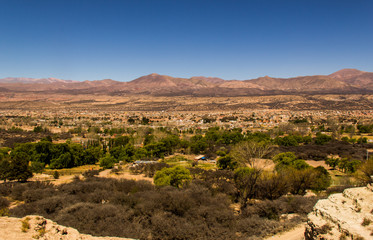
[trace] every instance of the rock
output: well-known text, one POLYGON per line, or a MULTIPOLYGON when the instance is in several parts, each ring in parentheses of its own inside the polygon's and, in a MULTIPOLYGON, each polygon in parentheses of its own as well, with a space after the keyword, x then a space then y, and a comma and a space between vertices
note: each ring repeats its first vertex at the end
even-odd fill
POLYGON ((330 195, 328 199, 319 200, 314 207, 312 212, 308 216, 308 220, 306 225, 305 236, 306 240, 321 239, 325 240, 338 239, 362 239, 373 239, 373 187, 369 185, 366 187, 362 187, 345 189, 343 193, 335 194, 330 195))
POLYGON ((23 218, 5 217, 0 217, 0 240, 22 240, 29 239, 52 240, 130 240, 129 238, 109 237, 97 237, 85 234, 79 233, 76 229, 60 225, 50 220, 40 216, 30 215, 23 218))

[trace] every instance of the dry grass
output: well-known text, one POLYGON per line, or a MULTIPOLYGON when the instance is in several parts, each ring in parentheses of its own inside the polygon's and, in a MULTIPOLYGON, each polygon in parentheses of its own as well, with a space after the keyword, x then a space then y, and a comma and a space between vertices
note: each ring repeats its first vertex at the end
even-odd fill
POLYGON ((99 165, 84 165, 79 167, 60 169, 48 169, 43 172, 46 174, 53 175, 54 172, 57 171, 59 172, 60 176, 71 175, 78 175, 88 170, 98 170, 100 169, 99 165))

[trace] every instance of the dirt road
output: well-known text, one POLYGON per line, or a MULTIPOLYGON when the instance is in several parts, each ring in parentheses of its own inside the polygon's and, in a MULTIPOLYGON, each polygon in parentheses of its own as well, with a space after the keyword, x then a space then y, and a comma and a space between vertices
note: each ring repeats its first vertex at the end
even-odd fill
POLYGON ((304 224, 302 224, 287 232, 280 233, 270 237, 269 237, 264 240, 303 240, 304 238, 304 234, 305 228, 304 224))

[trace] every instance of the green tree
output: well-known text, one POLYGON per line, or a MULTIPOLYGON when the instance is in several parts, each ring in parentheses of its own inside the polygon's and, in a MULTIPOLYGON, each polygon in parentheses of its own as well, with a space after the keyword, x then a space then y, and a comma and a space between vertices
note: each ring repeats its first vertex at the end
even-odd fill
POLYGON ((347 171, 351 173, 355 173, 356 172, 358 168, 361 163, 361 161, 357 160, 352 160, 348 162, 346 168, 347 166, 347 171))
POLYGON ((373 158, 369 158, 368 160, 359 166, 359 170, 357 176, 359 180, 365 184, 373 183, 373 158))
POLYGON ((329 173, 324 167, 320 166, 313 169, 314 171, 314 179, 311 184, 311 189, 318 192, 325 190, 330 186, 331 182, 331 177, 329 173))
POLYGON ((141 122, 141 124, 145 125, 149 124, 150 120, 148 118, 144 117, 142 117, 141 122))
POLYGON ((31 164, 30 168, 33 173, 42 173, 44 169, 45 165, 45 164, 40 162, 32 161, 31 164))
POLYGON ((160 158, 164 157, 166 150, 165 144, 162 142, 157 142, 155 143, 151 143, 145 146, 145 149, 151 157, 156 157, 160 158))
POLYGON ((319 145, 323 145, 327 143, 332 140, 332 137, 325 134, 323 134, 319 132, 316 134, 316 138, 315 139, 314 138, 315 144, 319 145))
POLYGON ((258 197, 262 199, 268 199, 273 200, 279 198, 285 194, 289 192, 289 188, 290 184, 286 181, 286 175, 282 172, 272 172, 266 171, 261 174, 261 176, 258 185, 258 197))
POLYGON ((338 166, 338 168, 343 172, 347 172, 352 173, 356 172, 356 171, 361 163, 359 160, 350 160, 347 158, 343 158, 339 161, 338 166))
POLYGON ((282 138, 276 138, 275 141, 278 145, 285 146, 298 146, 299 144, 297 140, 293 135, 288 135, 290 136, 286 136, 282 138))
POLYGON ((100 159, 99 164, 100 162, 100 167, 102 167, 104 169, 108 169, 113 167, 115 162, 116 162, 115 158, 109 155, 108 155, 104 156, 104 157, 100 159))
POLYGON ((246 208, 249 199, 251 199, 256 195, 257 191, 257 187, 262 171, 254 168, 245 167, 241 167, 241 168, 236 169, 234 173, 234 181, 237 193, 237 195, 239 199, 241 207, 241 210, 245 208, 246 208))
POLYGON ((68 152, 61 154, 58 158, 53 160, 50 165, 50 168, 53 169, 71 168, 75 166, 74 161, 72 158, 72 155, 68 152))
POLYGON ((206 139, 201 135, 196 135, 192 137, 191 140, 190 146, 192 153, 197 154, 199 154, 205 151, 208 147, 209 146, 206 139))
POLYGON ((44 132, 44 128, 41 126, 37 126, 35 127, 34 127, 33 131, 37 133, 44 132))
POLYGON ((103 156, 103 152, 101 148, 102 147, 96 146, 98 147, 90 147, 85 150, 83 154, 84 164, 94 164, 103 156))
POLYGON ((305 194, 307 189, 311 189, 312 183, 314 180, 314 172, 313 168, 309 168, 300 170, 298 170, 294 168, 287 168, 284 172, 284 173, 287 177, 287 181, 290 185, 290 192, 293 194, 298 194, 302 195, 305 194))
POLYGON ((155 185, 160 186, 164 186, 168 185, 173 186, 178 188, 182 187, 185 183, 189 182, 192 178, 191 177, 190 171, 184 167, 178 166, 174 166, 176 167, 168 168, 164 168, 156 173, 154 177, 154 181, 155 185))
POLYGON ((339 158, 335 158, 331 157, 333 158, 329 158, 324 162, 333 169, 337 169, 336 168, 338 165, 340 160, 339 158))
POLYGON ((11 150, 12 149, 6 147, 4 148, 0 148, 0 160, 1 160, 6 157, 9 157, 9 154, 8 154, 11 150))
POLYGON ((11 155, 11 159, 9 167, 9 174, 8 179, 11 180, 15 180, 23 182, 27 181, 27 179, 32 177, 33 175, 29 167, 29 165, 30 157, 26 154, 21 152, 13 153, 12 151, 11 155))
POLYGON ((113 139, 110 139, 109 144, 109 145, 111 148, 114 147, 122 146, 123 147, 127 145, 132 139, 128 136, 120 136, 113 139))
POLYGON ((235 162, 231 156, 227 155, 224 156, 220 157, 219 156, 217 163, 217 167, 220 169, 228 169, 232 170, 236 168, 237 166, 237 162, 235 162))
POLYGON ((276 171, 280 171, 290 167, 295 169, 300 170, 305 169, 310 167, 305 161, 301 159, 297 159, 297 158, 293 152, 284 152, 286 153, 281 153, 273 157, 273 161, 277 164, 276 165, 275 167, 276 171))
POLYGON ((59 179, 60 175, 60 174, 56 169, 53 173, 53 178, 55 179, 59 179))
POLYGON ((6 158, 4 158, 0 160, 0 180, 7 181, 5 180, 9 179, 10 169, 10 161, 6 158))

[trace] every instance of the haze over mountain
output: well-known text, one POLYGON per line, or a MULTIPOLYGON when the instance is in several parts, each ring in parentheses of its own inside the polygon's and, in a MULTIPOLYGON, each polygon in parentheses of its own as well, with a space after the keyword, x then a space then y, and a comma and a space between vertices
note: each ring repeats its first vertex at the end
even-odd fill
POLYGON ((109 79, 83 82, 50 78, 37 79, 27 78, 8 78, 0 79, 0 92, 10 92, 14 91, 19 92, 51 92, 82 94, 101 94, 116 95, 149 94, 159 96, 193 95, 198 96, 239 96, 262 95, 290 94, 307 93, 319 94, 338 93, 373 93, 373 73, 361 71, 354 69, 343 69, 329 75, 324 75, 304 76, 289 78, 274 78, 267 76, 249 80, 224 80, 219 78, 207 77, 178 78, 154 73, 140 77, 129 82, 120 82, 109 79))

